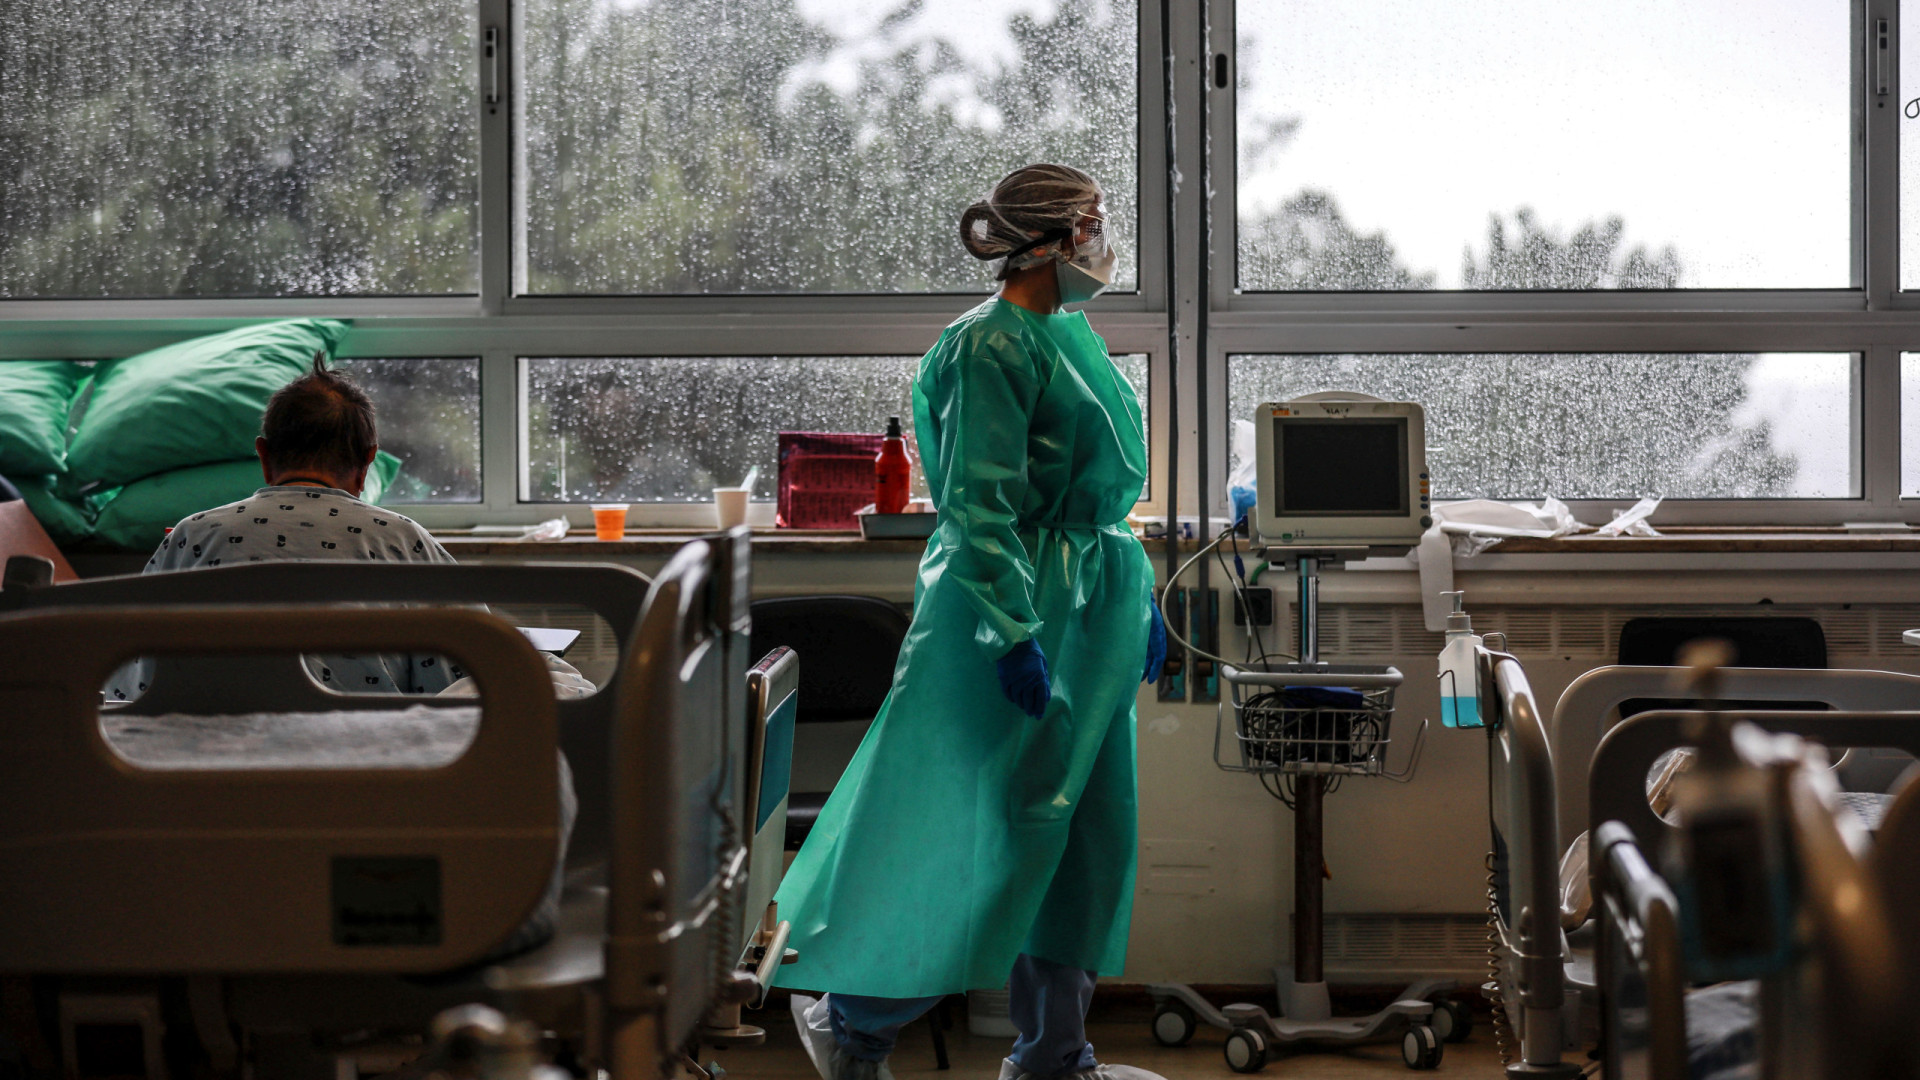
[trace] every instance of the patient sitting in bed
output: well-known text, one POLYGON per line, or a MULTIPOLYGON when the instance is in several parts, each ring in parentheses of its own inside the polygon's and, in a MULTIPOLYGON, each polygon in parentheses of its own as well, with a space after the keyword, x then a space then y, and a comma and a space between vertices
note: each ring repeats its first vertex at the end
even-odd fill
MULTIPOLYGON (((453 563, 453 557, 422 527, 407 517, 357 499, 378 448, 374 407, 366 393, 340 374, 325 369, 317 355, 311 370, 276 392, 268 402, 255 446, 266 484, 246 499, 190 515, 172 529, 146 565, 146 574, 255 562, 360 560, 453 563)), ((434 655, 376 655, 307 657, 308 670, 325 685, 344 692, 472 695, 472 684, 457 667, 434 655)), ((578 807, 565 756, 560 758, 562 848, 546 898, 521 930, 488 955, 494 959, 534 946, 551 935, 563 874, 566 844, 578 807)), ((108 699, 128 701, 146 690, 152 661, 139 660, 122 667, 108 684, 108 699)), ((544 654, 559 698, 592 695, 596 687, 558 658, 544 654)))
MULTIPOLYGON (((246 499, 194 514, 175 525, 143 569, 150 573, 269 561, 362 560, 453 563, 453 557, 423 528, 405 516, 357 499, 378 447, 374 406, 366 393, 342 375, 325 369, 318 354, 311 371, 283 387, 270 398, 255 445, 266 484, 246 499)), ((434 694, 461 678, 462 673, 433 655, 366 655, 309 659, 314 676, 333 689, 349 692, 434 694)), ((130 700, 145 690, 146 664, 124 667, 107 689, 110 700, 130 700)))

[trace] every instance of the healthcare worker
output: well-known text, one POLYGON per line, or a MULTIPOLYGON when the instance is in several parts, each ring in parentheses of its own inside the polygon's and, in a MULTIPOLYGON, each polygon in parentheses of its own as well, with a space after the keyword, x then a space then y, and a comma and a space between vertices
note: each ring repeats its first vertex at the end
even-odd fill
POLYGON ((1011 1018, 1021 1033, 1001 1071, 1002 1080, 1095 1076, 1112 1080, 1158 1079, 1140 1069, 1098 1065, 1083 1026, 1097 974, 1121 974, 1129 929, 1137 847, 1135 699, 1139 682, 1156 676, 1165 655, 1165 629, 1151 599, 1152 566, 1125 522, 1149 474, 1141 405, 1082 313, 1061 310, 1091 300, 1111 283, 1115 262, 1099 184, 1078 169, 1041 163, 1012 172, 960 217, 960 240, 974 257, 995 263, 1000 292, 950 325, 923 359, 912 392, 918 447, 940 520, 920 564, 913 617, 887 699, 791 866, 776 897, 800 959, 782 970, 781 984, 829 993, 800 1024, 826 1080, 873 1080, 903 1027, 950 993, 1011 985, 1011 1018))

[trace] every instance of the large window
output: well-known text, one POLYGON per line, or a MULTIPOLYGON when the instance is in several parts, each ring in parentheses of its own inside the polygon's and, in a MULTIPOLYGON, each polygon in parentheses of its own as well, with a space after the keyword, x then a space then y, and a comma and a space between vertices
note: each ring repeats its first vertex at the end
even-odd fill
MULTIPOLYGON (((899 417, 909 440, 914 439, 911 388, 918 357, 553 358, 524 360, 523 418, 528 442, 521 498, 535 502, 577 502, 612 498, 634 502, 683 502, 709 499, 713 487, 734 485, 758 466, 754 498, 773 499, 778 479, 777 437, 780 431, 882 433, 889 417, 899 417)), ((1144 402, 1147 391, 1146 356, 1125 355, 1112 358, 1144 402)), ((927 494, 916 447, 915 493, 927 494)))
POLYGON ((403 469, 382 501, 387 504, 468 503, 481 501, 481 410, 479 361, 472 359, 355 359, 338 361, 337 367, 366 391, 374 403, 381 448, 400 457, 403 469))
POLYGON ((988 278, 954 240, 957 215, 1012 166, 1039 159, 1075 163, 1103 182, 1123 256, 1118 285, 1130 289, 1137 279, 1131 244, 1138 205, 1138 14, 1133 0, 993 0, 965 3, 830 2, 826 0, 527 0, 524 109, 526 290, 535 294, 980 292, 988 278))
POLYGON ((1357 391, 1388 400, 1421 402, 1425 410, 1428 464, 1436 498, 1613 500, 1655 496, 1684 499, 1848 498, 1859 494, 1853 463, 1855 405, 1851 394, 1855 361, 1849 355, 1619 354, 1535 355, 1444 355, 1234 356, 1229 411, 1236 420, 1251 418, 1257 405, 1328 391, 1357 391))
POLYGON ((1743 0, 1604 0, 1545 6, 1525 0, 1274 0, 1236 5, 1241 83, 1237 102, 1238 284, 1248 290, 1508 290, 1842 288, 1858 283, 1853 248, 1853 17, 1846 0, 1764 4, 1743 0))
POLYGON ((1590 521, 1641 495, 1664 498, 1657 523, 1834 525, 1920 516, 1920 326, 1920 59, 1920 0, 1603 0, 1555 6, 1511 0, 529 0, 51 0, 13 5, 0 46, 0 358, 117 357, 248 320, 311 315, 352 320, 343 355, 379 402, 384 444, 406 460, 395 498, 429 525, 521 525, 604 498, 633 502, 636 523, 705 521, 699 502, 759 465, 758 499, 774 497, 779 430, 880 431, 894 414, 910 425, 913 361, 995 284, 958 241, 958 215, 1013 167, 1042 160, 1080 165, 1102 181, 1121 256, 1113 289, 1087 312, 1148 406, 1155 484, 1142 509, 1223 510, 1233 422, 1258 399, 1345 388, 1426 404, 1439 494, 1567 498, 1590 521))
POLYGON ((471 293, 478 290, 475 9, 470 0, 230 0, 215 4, 124 0, 38 0, 7 5, 0 45, 0 298, 328 296, 471 293))

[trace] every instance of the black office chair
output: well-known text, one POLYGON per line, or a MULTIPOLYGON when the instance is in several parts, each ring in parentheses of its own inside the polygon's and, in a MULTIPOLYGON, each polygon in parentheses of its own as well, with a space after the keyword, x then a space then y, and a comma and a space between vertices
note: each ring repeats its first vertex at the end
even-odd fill
MULTIPOLYGON (((802 764, 809 751, 808 725, 872 721, 891 688, 894 669, 911 620, 896 605, 867 595, 818 595, 764 599, 753 602, 750 655, 760 656, 780 645, 794 649, 800 655, 799 701, 795 732, 795 787, 789 792, 786 849, 798 850, 813 827, 830 791, 803 790, 802 764)), ((928 1014, 938 1069, 951 1068, 944 1033, 952 1024, 945 999, 928 1014)), ((847 762, 840 759, 831 769, 836 779, 847 762)), ((820 761, 807 770, 818 776, 820 761)))
POLYGON ((891 687, 894 669, 910 620, 896 605, 867 595, 819 595, 756 600, 752 605, 751 655, 760 656, 780 645, 794 649, 800 656, 799 710, 795 735, 796 773, 789 799, 786 848, 796 851, 810 831, 830 791, 817 789, 825 764, 836 780, 847 761, 820 762, 821 751, 831 753, 818 736, 810 741, 808 726, 823 723, 871 722, 891 687))
MULTIPOLYGON (((1679 663, 1679 651, 1689 642, 1712 637, 1730 642, 1734 653, 1733 666, 1761 668, 1827 668, 1827 650, 1823 629, 1817 620, 1805 617, 1663 617, 1632 618, 1622 625, 1617 662, 1622 665, 1670 666, 1679 663)), ((1621 703, 1621 719, 1653 709, 1697 707, 1698 703, 1685 699, 1634 699, 1621 703)), ((1826 707, 1818 702, 1742 702, 1742 709, 1806 710, 1826 707)))

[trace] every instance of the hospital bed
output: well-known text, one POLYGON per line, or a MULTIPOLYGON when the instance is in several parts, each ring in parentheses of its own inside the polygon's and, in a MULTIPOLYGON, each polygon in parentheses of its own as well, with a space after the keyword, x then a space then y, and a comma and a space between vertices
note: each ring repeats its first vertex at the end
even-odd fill
MULTIPOLYGON (((132 575, 92 579, 40 589, 0 590, 0 612, 128 606, 218 605, 518 605, 585 609, 606 623, 621 661, 591 697, 558 701, 561 745, 573 770, 582 806, 569 847, 569 863, 576 867, 604 863, 608 850, 608 746, 616 703, 651 582, 643 575, 623 566, 586 564, 459 565, 443 564, 262 563, 169 574, 132 575)), ((350 707, 405 707, 419 698, 354 695, 346 701, 314 684, 296 656, 157 656, 152 691, 125 707, 135 714, 288 712, 350 707)))
MULTIPOLYGON (((1920 1044, 1907 1029, 1912 996, 1920 987, 1912 914, 1920 897, 1911 868, 1920 858, 1920 787, 1910 786, 1894 804, 1871 848, 1820 757, 1810 761, 1783 754, 1753 766, 1767 770, 1770 798, 1780 814, 1796 900, 1790 959, 1754 982, 1688 988, 1677 888, 1662 875, 1677 830, 1648 806, 1643 778, 1661 753, 1689 743, 1705 713, 1661 709, 1635 716, 1609 730, 1594 758, 1590 814, 1594 823, 1593 872, 1598 928, 1596 951, 1604 1076, 1676 1080, 1699 1075, 1829 1080, 1920 1075, 1920 1044)), ((1771 733, 1790 733, 1829 747, 1888 747, 1920 751, 1920 712, 1765 712, 1744 713, 1740 721, 1771 733)))
POLYGON ((666 1074, 716 1002, 749 996, 756 980, 734 970, 750 921, 741 917, 750 833, 743 832, 749 741, 745 723, 748 544, 744 531, 683 547, 649 587, 632 572, 606 567, 260 565, 12 591, 0 597, 0 711, 10 722, 0 737, 0 911, 0 970, 24 973, 153 973, 227 977, 210 999, 242 1025, 281 1006, 330 1000, 349 1013, 409 1004, 425 1011, 486 995, 530 1011, 557 1009, 618 1079, 666 1074), (363 767, 349 761, 267 771, 207 760, 135 764, 107 742, 97 688, 117 663, 138 655, 160 656, 151 693, 129 707, 131 715, 367 712, 475 710, 473 701, 327 693, 306 677, 299 652, 438 652, 468 664, 483 692, 464 752, 434 767, 363 767), (621 640, 622 665, 599 695, 556 704, 542 664, 516 631, 479 610, 342 604, 582 603, 604 616, 621 640), (505 962, 462 972, 509 935, 541 900, 560 845, 556 770, 534 766, 564 747, 575 766, 582 810, 570 861, 577 864, 552 942, 505 962))
MULTIPOLYGON (((1625 701, 1672 696, 1678 669, 1659 667, 1606 667, 1583 674, 1562 695, 1547 726, 1518 660, 1493 648, 1478 653, 1488 716, 1490 816, 1493 851, 1489 858, 1490 955, 1496 1014, 1496 1036, 1513 1076, 1572 1076, 1580 1069, 1562 1055, 1589 1041, 1596 1014, 1597 985, 1590 930, 1575 930, 1571 940, 1562 931, 1559 869, 1564 840, 1587 830, 1589 777, 1615 777, 1593 761, 1594 751, 1614 721, 1613 712, 1625 701)), ((1748 669, 1723 669, 1718 694, 1723 701, 1818 702, 1837 709, 1878 710, 1920 705, 1920 677, 1875 671, 1748 669)), ((1644 769, 1617 775, 1623 797, 1648 814, 1644 769)), ((1891 735, 1866 746, 1863 774, 1888 771, 1879 748, 1907 745, 1891 735)))

